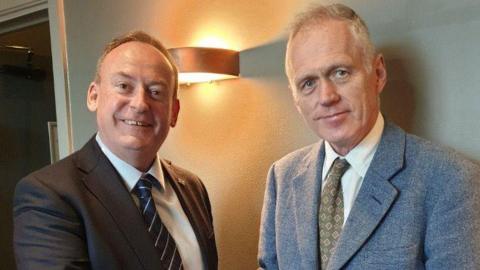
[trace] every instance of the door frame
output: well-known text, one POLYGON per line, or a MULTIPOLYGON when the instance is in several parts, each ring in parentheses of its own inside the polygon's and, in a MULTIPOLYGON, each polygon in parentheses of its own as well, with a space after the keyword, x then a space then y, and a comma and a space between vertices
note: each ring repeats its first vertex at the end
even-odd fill
POLYGON ((0 11, 0 34, 43 22, 49 22, 52 57, 52 65, 54 84, 55 105, 57 125, 59 159, 73 153, 73 143, 71 119, 70 98, 70 91, 68 81, 68 70, 66 38, 65 27, 64 4, 64 0, 26 0, 21 3, 3 7, 0 11))
MULTIPOLYGON (((8 21, 34 13, 40 11, 47 9, 47 0, 25 0, 21 1, 14 2, 11 0, 9 4, 8 1, 4 1, 0 6, 0 23, 8 21)), ((29 25, 36 24, 35 21, 29 25)), ((19 28, 24 28, 20 24, 19 28)), ((1 30, 5 30, 3 26, 1 30)), ((48 19, 47 17, 42 19, 48 19)), ((3 31, 6 32, 8 31, 3 31)))

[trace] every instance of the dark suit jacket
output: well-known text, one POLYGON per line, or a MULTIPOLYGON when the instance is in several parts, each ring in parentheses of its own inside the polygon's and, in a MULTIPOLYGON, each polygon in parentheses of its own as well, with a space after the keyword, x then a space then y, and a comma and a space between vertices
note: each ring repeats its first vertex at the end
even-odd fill
MULTIPOLYGON (((14 249, 18 269, 153 269, 166 269, 162 265, 152 239, 148 233, 141 215, 119 175, 97 144, 92 138, 82 149, 57 163, 30 174, 17 184, 14 199, 14 249)), ((170 182, 175 191, 196 235, 207 269, 217 269, 217 256, 210 203, 206 190, 198 177, 187 171, 175 166, 168 161, 161 160, 166 180, 170 182)))

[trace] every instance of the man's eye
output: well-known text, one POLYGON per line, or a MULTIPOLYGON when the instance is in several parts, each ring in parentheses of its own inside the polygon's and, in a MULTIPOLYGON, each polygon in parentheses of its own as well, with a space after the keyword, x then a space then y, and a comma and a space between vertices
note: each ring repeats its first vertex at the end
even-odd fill
POLYGON ((307 94, 311 92, 316 86, 316 81, 312 79, 307 79, 302 83, 300 88, 302 93, 307 94))
POLYGON ((122 91, 125 91, 129 89, 130 87, 130 85, 126 83, 122 82, 120 82, 116 84, 116 88, 122 91))
POLYGON ((167 91, 166 91, 160 87, 153 87, 149 89, 150 94, 153 99, 157 99, 158 100, 163 99, 166 94, 167 91))
POLYGON ((307 80, 304 85, 305 88, 309 88, 313 86, 314 84, 315 83, 311 80, 307 80))
POLYGON ((161 96, 161 92, 158 90, 151 90, 150 93, 153 98, 159 98, 161 96))
POLYGON ((333 73, 335 79, 339 80, 343 80, 345 79, 349 76, 349 72, 347 70, 343 69, 337 69, 336 71, 335 69, 334 75, 333 73))

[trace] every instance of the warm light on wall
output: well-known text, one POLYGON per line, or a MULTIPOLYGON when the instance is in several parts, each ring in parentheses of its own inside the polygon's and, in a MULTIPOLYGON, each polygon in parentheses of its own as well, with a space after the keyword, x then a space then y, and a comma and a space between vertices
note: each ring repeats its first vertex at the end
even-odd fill
POLYGON ((173 57, 179 70, 179 84, 204 82, 235 78, 239 76, 239 54, 237 51, 215 48, 193 47, 184 47, 180 48, 172 48, 168 50, 173 57))
POLYGON ((211 19, 213 20, 202 22, 196 26, 197 28, 193 29, 188 42, 189 46, 194 47, 219 48, 239 51, 238 44, 238 38, 235 34, 237 29, 225 24, 220 21, 211 19))
POLYGON ((217 48, 221 48, 226 49, 233 48, 227 42, 226 40, 215 36, 205 36, 194 43, 199 45, 195 45, 195 47, 200 47, 217 48))

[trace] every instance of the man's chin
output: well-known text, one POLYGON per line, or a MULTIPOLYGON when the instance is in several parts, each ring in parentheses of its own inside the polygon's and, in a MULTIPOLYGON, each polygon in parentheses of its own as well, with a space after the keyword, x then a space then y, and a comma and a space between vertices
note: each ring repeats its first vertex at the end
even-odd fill
POLYGON ((127 136, 129 137, 123 138, 123 140, 121 142, 122 147, 129 150, 134 151, 142 151, 142 149, 148 148, 149 145, 151 145, 151 143, 149 143, 147 139, 143 139, 131 136, 127 136))
POLYGON ((160 147, 162 142, 161 138, 157 138, 150 136, 144 136, 140 137, 140 136, 125 135, 118 138, 117 142, 118 142, 119 146, 126 150, 132 151, 136 151, 143 152, 141 151, 152 152, 157 152, 160 147))
POLYGON ((330 143, 331 144, 338 145, 342 145, 346 143, 347 140, 348 142, 348 136, 344 133, 343 132, 331 133, 326 134, 326 133, 317 132, 317 135, 322 139, 330 143))

